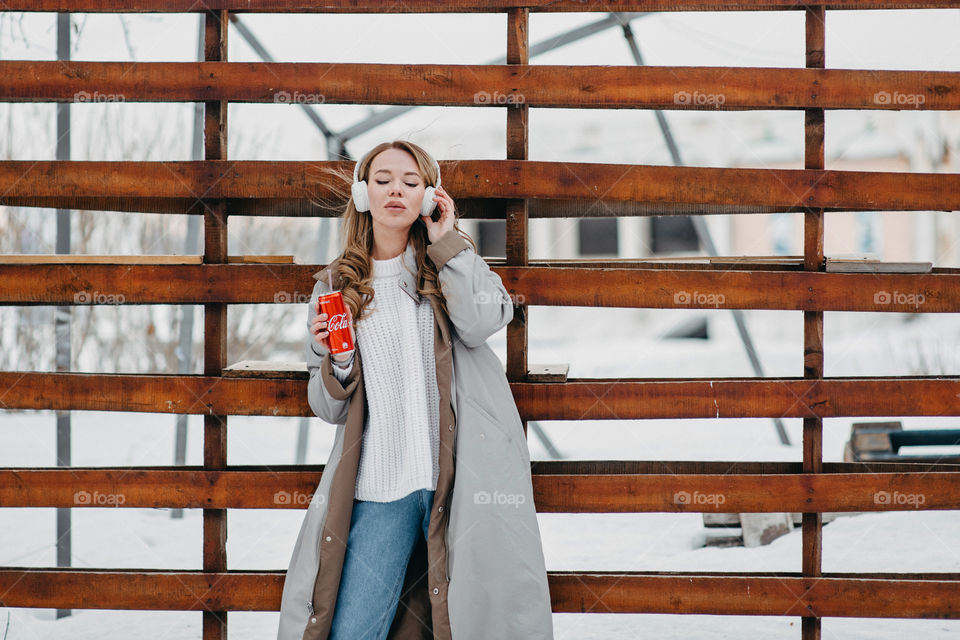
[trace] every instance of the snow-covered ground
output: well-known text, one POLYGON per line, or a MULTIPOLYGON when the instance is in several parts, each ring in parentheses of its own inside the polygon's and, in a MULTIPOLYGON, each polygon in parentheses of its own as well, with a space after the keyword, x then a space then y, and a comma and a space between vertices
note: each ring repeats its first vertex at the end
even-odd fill
MULTIPOLYGON (((712 340, 666 340, 657 338, 678 320, 691 318, 695 311, 531 308, 530 363, 570 363, 570 377, 752 376, 727 311, 707 312, 712 340), (595 343, 573 338, 585 323, 604 341, 595 343)), ((700 514, 543 514, 539 516, 548 570, 799 571, 802 556, 799 529, 764 548, 703 548, 704 530, 700 514)), ((559 451, 568 459, 757 460, 801 460, 800 419, 785 420, 792 446, 780 445, 770 419, 543 422, 542 427, 559 451)), ((960 513, 951 511, 873 513, 840 518, 824 527, 823 566, 824 571, 960 572, 960 513)), ((826 320, 827 375, 957 374, 960 367, 957 317, 931 313, 905 324, 898 314, 828 314, 826 320), (920 371, 908 352, 922 349, 936 352, 939 371, 920 371)), ((75 567, 200 569, 201 565, 201 512, 188 509, 182 519, 171 519, 168 509, 74 509, 71 535, 75 567)), ((684 616, 592 613, 555 615, 556 638, 799 638, 799 618, 724 616, 684 616)), ((200 638, 201 618, 198 612, 80 611, 56 622, 52 610, 0 609, 0 640, 74 638, 123 639, 146 633, 154 639, 200 638)), ((102 412, 73 413, 73 464, 79 466, 129 466, 171 464, 175 416, 102 412)), ((227 550, 229 569, 285 570, 302 517, 299 510, 229 510, 227 550)), ((53 566, 55 562, 55 509, 0 508, 0 566, 53 566)), ((229 464, 293 464, 297 419, 231 417, 229 437, 229 464)), ((0 467, 53 466, 55 421, 49 412, 0 413, 0 467)), ((746 315, 768 376, 801 376, 802 323, 800 313, 750 312, 746 315)), ((960 620, 824 619, 824 638, 952 638, 960 635, 960 620)), ((253 640, 275 636, 277 613, 239 612, 229 614, 230 638, 253 640)), ((824 459, 840 461, 852 418, 825 420, 824 459)), ((311 465, 325 462, 332 444, 333 428, 313 418, 307 460, 311 465)), ((190 416, 187 464, 201 464, 202 424, 199 416, 190 416)), ((903 418, 905 428, 957 427, 958 418, 903 418)), ((531 432, 530 448, 533 459, 547 459, 546 448, 531 432)), ((489 342, 503 359, 506 332, 500 331, 489 342)))

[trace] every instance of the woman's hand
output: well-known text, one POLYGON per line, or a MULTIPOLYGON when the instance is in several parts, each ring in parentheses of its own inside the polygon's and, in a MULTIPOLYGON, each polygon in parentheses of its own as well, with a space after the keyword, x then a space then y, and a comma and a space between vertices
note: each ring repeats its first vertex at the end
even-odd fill
POLYGON ((428 238, 431 243, 435 242, 448 231, 454 229, 455 213, 455 208, 454 201, 442 186, 436 188, 436 194, 432 199, 437 202, 437 209, 440 214, 438 219, 435 223, 429 215, 421 217, 427 229, 428 238))
MULTIPOLYGON (((319 298, 315 303, 315 310, 318 314, 312 319, 310 330, 314 340, 319 344, 325 346, 330 352, 329 333, 326 329, 327 325, 328 313, 320 313, 319 302, 319 298)), ((349 305, 344 305, 346 310, 348 324, 353 344, 357 344, 353 325, 352 314, 349 305)), ((344 362, 348 360, 354 351, 352 350, 346 352, 335 354, 331 353, 331 357, 338 362, 344 362)))

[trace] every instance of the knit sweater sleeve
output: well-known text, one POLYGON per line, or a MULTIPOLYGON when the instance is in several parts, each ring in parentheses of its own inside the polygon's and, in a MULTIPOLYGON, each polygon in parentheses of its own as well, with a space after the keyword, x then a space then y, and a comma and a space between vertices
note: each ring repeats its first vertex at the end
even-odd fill
POLYGON ((347 379, 352 371, 354 358, 351 358, 346 367, 342 367, 334 361, 332 368, 334 374, 338 380, 342 383, 347 379))
MULTIPOLYGON (((358 385, 360 367, 352 365, 346 372, 336 372, 328 349, 315 341, 309 331, 310 321, 316 314, 316 302, 320 295, 327 292, 328 287, 322 280, 318 280, 314 287, 309 306, 307 324, 308 328, 307 343, 305 347, 307 369, 309 374, 308 389, 308 401, 314 414, 326 422, 333 424, 345 424, 351 398, 358 385)), ((358 351, 354 358, 354 365, 359 357, 358 351)))

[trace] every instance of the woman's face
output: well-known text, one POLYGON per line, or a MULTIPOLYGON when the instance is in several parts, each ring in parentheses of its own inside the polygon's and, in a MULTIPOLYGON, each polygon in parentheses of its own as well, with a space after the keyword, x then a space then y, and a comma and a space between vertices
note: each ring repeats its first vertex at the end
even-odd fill
POLYGON ((372 219, 374 226, 402 230, 408 230, 419 216, 426 185, 413 156, 405 151, 389 147, 374 157, 371 163, 367 180, 372 219))

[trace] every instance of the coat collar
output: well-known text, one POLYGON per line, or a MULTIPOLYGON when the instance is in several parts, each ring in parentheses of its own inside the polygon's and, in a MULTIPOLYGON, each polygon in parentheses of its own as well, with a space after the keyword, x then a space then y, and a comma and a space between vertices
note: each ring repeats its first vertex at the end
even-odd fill
POLYGON ((416 281, 417 266, 416 263, 415 251, 412 243, 408 242, 403 255, 404 268, 400 271, 400 286, 414 301, 419 304, 422 296, 417 292, 416 281))

